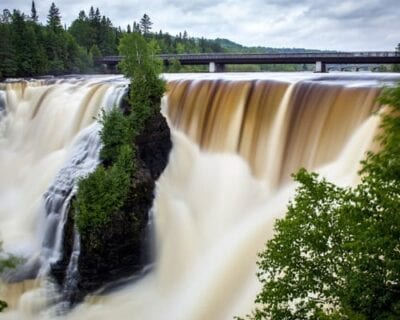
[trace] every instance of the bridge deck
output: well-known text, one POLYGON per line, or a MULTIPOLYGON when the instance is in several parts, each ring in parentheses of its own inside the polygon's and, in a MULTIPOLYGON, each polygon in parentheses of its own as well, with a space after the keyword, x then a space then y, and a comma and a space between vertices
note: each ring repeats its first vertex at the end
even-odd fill
MULTIPOLYGON (((220 64, 310 64, 319 61, 325 64, 387 64, 400 63, 400 53, 391 51, 381 51, 377 52, 341 52, 323 53, 319 52, 311 53, 270 54, 237 54, 219 53, 197 54, 162 54, 158 56, 167 64, 174 60, 179 60, 182 65, 196 65, 213 63, 220 64)), ((107 56, 97 60, 97 63, 109 65, 115 65, 122 60, 122 56, 107 56)))

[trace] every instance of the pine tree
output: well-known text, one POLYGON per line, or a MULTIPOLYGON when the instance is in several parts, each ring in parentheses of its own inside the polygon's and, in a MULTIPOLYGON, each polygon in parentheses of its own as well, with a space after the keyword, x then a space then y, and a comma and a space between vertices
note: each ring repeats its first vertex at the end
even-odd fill
POLYGON ((141 31, 140 24, 135 21, 133 23, 133 32, 141 33, 141 31))
POLYGON ((153 23, 151 22, 150 17, 146 14, 145 13, 140 21, 140 27, 143 34, 148 34, 152 28, 153 27, 151 27, 153 23))
POLYGON ((129 23, 127 26, 127 33, 131 33, 131 28, 129 23))
POLYGON ((101 19, 101 16, 99 8, 96 8, 94 19, 96 23, 100 23, 101 19))
POLYGON ((78 20, 82 21, 86 21, 87 19, 86 15, 84 10, 82 10, 79 12, 78 19, 78 20))
POLYGON ((1 22, 8 24, 11 22, 11 14, 9 10, 8 9, 4 9, 3 12, 1 19, 1 22))
POLYGON ((53 2, 51 5, 47 19, 47 24, 50 29, 56 33, 62 31, 63 29, 61 22, 61 16, 59 10, 53 2))
POLYGON ((31 21, 36 22, 38 22, 38 17, 35 5, 35 3, 36 2, 32 1, 31 10, 31 21))
POLYGON ((0 26, 0 40, 1 38, 0 45, 0 77, 11 77, 16 75, 17 69, 17 63, 15 59, 15 49, 13 45, 13 41, 11 32, 9 24, 5 24, 1 23, 0 26))
POLYGON ((91 6, 89 12, 89 19, 90 21, 94 21, 95 19, 95 12, 93 6, 91 6))

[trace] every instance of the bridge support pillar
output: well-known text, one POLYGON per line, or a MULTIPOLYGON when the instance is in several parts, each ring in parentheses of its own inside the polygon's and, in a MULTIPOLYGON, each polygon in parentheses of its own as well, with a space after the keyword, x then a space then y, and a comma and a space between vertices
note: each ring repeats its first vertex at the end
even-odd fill
POLYGON ((211 73, 220 72, 224 72, 225 70, 225 65, 223 64, 212 62, 210 62, 209 65, 209 72, 211 73))
POLYGON ((117 74, 118 72, 117 64, 108 64, 106 67, 107 73, 110 74, 117 74))
POLYGON ((315 68, 315 72, 318 73, 325 73, 326 71, 326 64, 324 62, 320 61, 316 61, 315 68))

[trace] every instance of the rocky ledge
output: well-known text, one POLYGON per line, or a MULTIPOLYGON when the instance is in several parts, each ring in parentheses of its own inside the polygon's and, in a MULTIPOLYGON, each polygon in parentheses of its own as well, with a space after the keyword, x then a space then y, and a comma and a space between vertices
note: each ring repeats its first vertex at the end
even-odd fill
POLYGON ((144 129, 135 141, 137 153, 130 194, 122 209, 114 215, 114 218, 101 233, 101 245, 92 248, 84 238, 80 238, 80 254, 78 258, 77 271, 73 280, 69 279, 66 271, 73 256, 74 227, 73 210, 69 210, 69 216, 64 229, 63 256, 58 262, 52 265, 51 272, 64 295, 64 299, 73 304, 81 301, 89 293, 96 291, 108 283, 139 274, 145 266, 151 263, 148 247, 149 232, 147 226, 154 197, 155 183, 167 165, 169 153, 172 147, 170 136, 170 131, 165 118, 158 111, 147 120, 144 129))

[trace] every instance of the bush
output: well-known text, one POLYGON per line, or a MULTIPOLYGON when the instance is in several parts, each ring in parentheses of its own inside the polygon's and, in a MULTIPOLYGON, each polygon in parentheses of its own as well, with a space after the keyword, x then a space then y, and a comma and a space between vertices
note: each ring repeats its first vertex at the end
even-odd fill
POLYGON ((293 177, 300 183, 294 199, 289 205, 286 217, 276 222, 274 238, 267 242, 265 249, 260 255, 258 279, 262 282, 262 290, 256 298, 257 307, 248 318, 257 319, 400 319, 400 139, 400 86, 384 90, 379 102, 392 105, 392 112, 384 114, 382 122, 383 133, 378 138, 382 148, 380 152, 368 154, 361 171, 362 181, 356 188, 342 188, 319 178, 317 174, 301 170, 293 177))
POLYGON ((92 237, 103 230, 104 226, 112 220, 113 214, 119 210, 123 205, 129 191, 130 184, 133 167, 133 149, 126 144, 120 147, 119 153, 115 163, 108 169, 101 165, 91 174, 87 177, 81 180, 78 185, 79 191, 76 197, 75 205, 77 227, 81 234, 85 235, 89 235, 92 244, 96 246, 98 242, 92 237))
POLYGON ((117 108, 113 108, 109 113, 103 112, 100 120, 102 124, 102 130, 100 134, 103 145, 100 154, 100 158, 105 166, 107 166, 115 162, 116 162, 118 156, 119 156, 121 147, 125 145, 132 145, 132 127, 128 118, 117 108))

